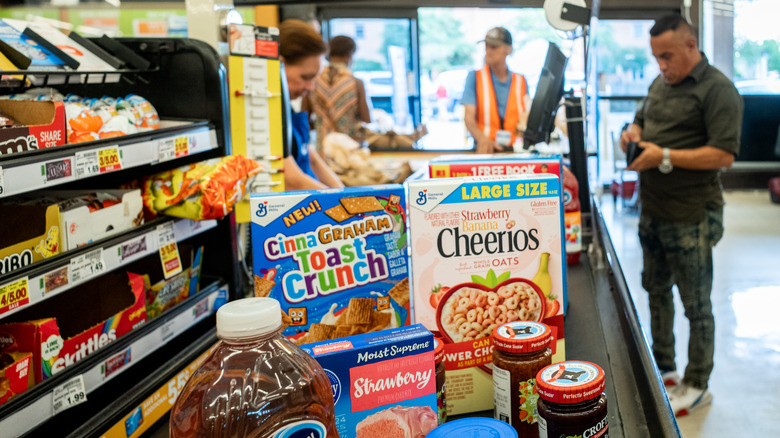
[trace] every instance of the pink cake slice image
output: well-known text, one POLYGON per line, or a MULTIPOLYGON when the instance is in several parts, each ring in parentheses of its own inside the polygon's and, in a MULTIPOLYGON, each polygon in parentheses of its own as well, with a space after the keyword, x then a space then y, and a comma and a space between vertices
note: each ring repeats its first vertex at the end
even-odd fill
POLYGON ((417 406, 411 407, 395 406, 388 409, 378 412, 367 417, 358 424, 356 430, 356 438, 424 438, 426 434, 438 426, 437 416, 429 406, 417 406))

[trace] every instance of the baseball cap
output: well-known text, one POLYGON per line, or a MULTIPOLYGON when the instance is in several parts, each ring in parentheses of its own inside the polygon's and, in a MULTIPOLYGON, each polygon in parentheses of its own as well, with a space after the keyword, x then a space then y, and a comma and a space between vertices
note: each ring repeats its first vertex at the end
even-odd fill
POLYGON ((512 45, 512 37, 509 31, 503 27, 497 27, 490 29, 486 35, 485 39, 479 42, 485 41, 485 43, 493 45, 499 45, 501 44, 512 45))

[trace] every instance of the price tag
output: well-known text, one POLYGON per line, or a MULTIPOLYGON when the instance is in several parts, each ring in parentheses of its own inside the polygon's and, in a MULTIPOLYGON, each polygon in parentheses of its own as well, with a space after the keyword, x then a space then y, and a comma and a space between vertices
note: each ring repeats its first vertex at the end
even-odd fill
POLYGON ((190 143, 189 137, 179 137, 175 139, 175 156, 178 157, 189 155, 190 143))
POLYGON ((75 175, 76 178, 83 178, 96 175, 100 173, 100 168, 99 164, 98 151, 92 150, 90 151, 77 152, 74 159, 75 175))
POLYGON ((0 197, 4 196, 6 194, 4 178, 4 171, 0 165, 0 197))
POLYGON ((84 254, 80 255, 71 259, 70 262, 70 281, 74 283, 80 282, 101 274, 105 272, 106 268, 103 256, 103 251, 102 247, 84 254))
POLYGON ((85 402, 87 401, 83 378, 83 375, 79 375, 54 388, 53 393, 53 410, 55 415, 69 408, 85 402))
POLYGON ((99 162, 99 172, 103 173, 122 169, 121 159, 118 146, 114 146, 98 150, 99 162))
POLYGON ((161 248, 166 245, 173 242, 175 243, 174 224, 172 220, 161 225, 157 226, 158 248, 161 248))
POLYGON ((175 142, 174 138, 167 138, 159 140, 158 145, 158 162, 162 162, 170 160, 176 158, 175 142))
POLYGON ((0 314, 4 313, 22 306, 29 303, 29 296, 28 277, 24 277, 13 282, 0 286, 0 314))
POLYGON ((178 250, 177 244, 174 240, 174 242, 161 246, 159 251, 165 279, 168 279, 181 272, 182 272, 182 267, 178 250))

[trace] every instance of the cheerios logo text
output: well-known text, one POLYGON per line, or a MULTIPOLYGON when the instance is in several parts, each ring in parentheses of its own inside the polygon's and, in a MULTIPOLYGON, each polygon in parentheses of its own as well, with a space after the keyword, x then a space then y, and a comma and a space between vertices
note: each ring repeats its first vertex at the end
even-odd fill
POLYGON ((289 236, 280 233, 263 241, 265 253, 269 260, 291 258, 297 263, 298 269, 288 272, 283 276, 282 287, 286 300, 291 303, 298 303, 307 300, 329 295, 388 278, 389 274, 388 262, 385 256, 367 248, 366 236, 384 234, 393 232, 393 220, 387 214, 368 217, 345 225, 325 225, 318 227, 315 231, 289 236))

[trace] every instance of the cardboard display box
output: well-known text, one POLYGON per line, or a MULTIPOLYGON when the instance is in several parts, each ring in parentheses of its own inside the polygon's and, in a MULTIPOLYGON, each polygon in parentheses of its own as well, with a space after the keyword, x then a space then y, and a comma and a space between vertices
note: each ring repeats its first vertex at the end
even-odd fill
POLYGON ((143 204, 140 188, 133 190, 104 190, 89 195, 88 201, 83 200, 83 192, 58 191, 47 193, 56 200, 63 200, 58 203, 61 208, 60 223, 62 231, 61 240, 63 250, 71 250, 94 241, 124 232, 144 223, 143 204))
POLYGON ((0 129, 0 155, 4 155, 64 145, 67 137, 66 132, 64 103, 60 102, 0 100, 0 111, 25 126, 11 127, 0 129))
POLYGON ((308 343, 407 325, 410 320, 410 300, 408 283, 406 215, 403 186, 393 184, 339 189, 253 194, 250 199, 252 224, 252 247, 254 262, 255 295, 276 298, 292 319, 292 324, 283 332, 286 336, 295 338, 298 343, 308 343))
POLYGON ((330 379, 335 403, 335 412, 338 431, 341 438, 372 437, 422 437, 438 425, 435 364, 434 359, 434 341, 431 332, 420 325, 415 325, 304 345, 303 349, 318 361, 330 379))
MULTIPOLYGON (((13 352, 11 353, 0 353, 0 406, 13 397, 23 392, 35 384, 33 374, 30 369, 32 358, 32 353, 13 352)), ((0 350, 3 344, 7 339, 0 338, 0 350)))
POLYGON ((9 213, 4 218, 4 226, 0 228, 0 274, 7 274, 34 263, 54 256, 61 253, 59 217, 59 208, 55 205, 44 205, 36 203, 23 203, 19 204, 6 204, 9 213))
POLYGON ((126 231, 143 223, 143 206, 140 189, 133 190, 109 190, 85 196, 82 192, 52 192, 40 198, 11 200, 6 206, 11 213, 5 218, 9 223, 0 229, 0 274, 6 274, 61 253, 100 239, 126 231), (122 201, 115 203, 109 199, 117 199, 122 201), (94 208, 95 203, 100 203, 100 208, 94 208))
POLYGON ((455 415, 493 408, 492 358, 492 330, 504 323, 519 320, 541 321, 553 327, 555 338, 563 338, 563 311, 566 301, 566 278, 561 189, 558 177, 548 174, 497 177, 446 178, 408 181, 409 201, 410 252, 414 321, 438 332, 443 339, 447 380, 447 413, 455 415))
POLYGON ((143 278, 136 274, 114 271, 80 285, 65 293, 59 294, 9 317, 10 322, 0 325, 0 339, 6 340, 3 346, 4 352, 33 352, 33 369, 36 383, 48 378, 109 344, 135 328, 144 324, 147 320, 145 307, 143 278))
POLYGON ((178 249, 183 271, 166 280, 163 271, 159 254, 155 253, 139 260, 126 267, 127 271, 143 275, 146 299, 146 309, 148 321, 155 318, 190 296, 196 294, 199 289, 203 250, 203 246, 195 247, 185 244, 179 244, 178 249))

